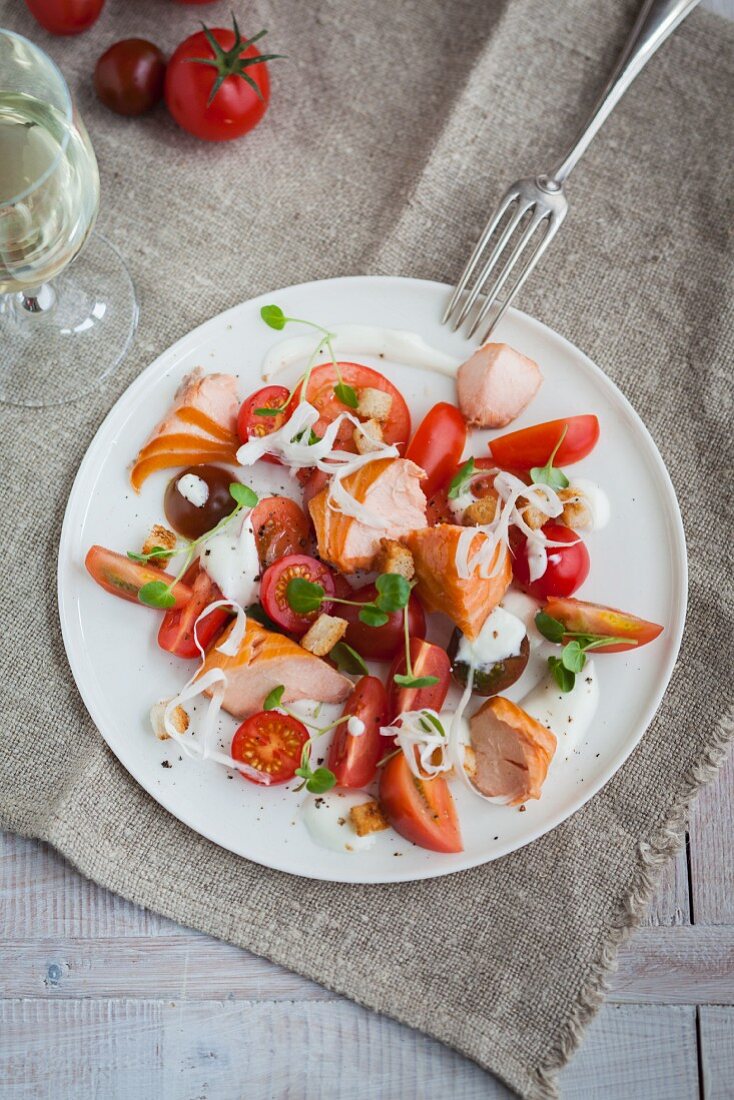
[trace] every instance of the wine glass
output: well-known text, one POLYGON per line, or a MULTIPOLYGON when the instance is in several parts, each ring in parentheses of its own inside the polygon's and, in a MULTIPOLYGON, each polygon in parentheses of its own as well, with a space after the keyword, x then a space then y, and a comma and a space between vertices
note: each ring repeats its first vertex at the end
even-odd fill
POLYGON ((0 28, 0 402, 26 406, 45 406, 67 402, 93 390, 113 371, 128 350, 139 315, 133 285, 123 261, 112 245, 97 234, 90 239, 99 204, 99 174, 95 157, 86 129, 74 108, 66 81, 52 60, 38 47, 18 34, 0 28))

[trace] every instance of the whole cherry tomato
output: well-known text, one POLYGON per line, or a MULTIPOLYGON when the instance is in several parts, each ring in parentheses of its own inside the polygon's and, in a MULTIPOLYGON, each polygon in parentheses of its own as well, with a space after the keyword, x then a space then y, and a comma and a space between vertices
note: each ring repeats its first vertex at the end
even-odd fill
POLYGON ((466 421, 457 407, 445 401, 434 406, 426 415, 416 431, 408 447, 405 457, 414 462, 425 471, 426 475, 420 485, 428 498, 451 477, 462 456, 468 432, 466 421))
POLYGON ((513 575, 515 582, 529 594, 540 599, 571 596, 583 583, 589 573, 590 561, 587 548, 576 532, 560 524, 548 523, 542 528, 542 532, 550 541, 568 544, 547 548, 547 566, 545 572, 534 581, 530 581, 527 551, 527 541, 523 535, 514 548, 513 575))
POLYGON ((155 44, 140 38, 130 38, 115 43, 98 59, 94 72, 94 84, 98 96, 104 105, 120 115, 133 116, 142 114, 149 110, 162 98, 166 67, 164 55, 155 44))
MULTIPOLYGON (((349 605, 340 605, 337 613, 349 623, 344 640, 368 660, 392 660, 404 645, 404 614, 403 610, 390 613, 387 622, 383 626, 375 627, 362 623, 359 617, 360 607, 349 605)), ((423 608, 416 594, 411 594, 408 606, 408 629, 410 637, 421 638, 425 635, 426 622, 423 608)), ((374 584, 369 584, 360 588, 349 591, 348 598, 359 603, 373 602, 378 594, 374 584)))
POLYGON ((104 4, 104 0, 25 0, 26 5, 38 22, 49 32, 56 35, 73 35, 81 33, 91 27, 98 18, 104 4))

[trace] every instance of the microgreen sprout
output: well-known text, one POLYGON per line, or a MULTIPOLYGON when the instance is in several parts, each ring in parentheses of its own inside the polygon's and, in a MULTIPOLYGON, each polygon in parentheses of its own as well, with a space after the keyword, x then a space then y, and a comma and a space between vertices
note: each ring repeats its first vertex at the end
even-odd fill
POLYGON ((470 483, 475 470, 475 461, 474 457, 470 457, 459 469, 450 482, 448 493, 448 498, 454 500, 461 496, 467 489, 470 483))
POLYGON ((393 677, 395 683, 402 687, 411 688, 419 688, 432 686, 438 683, 439 678, 435 676, 415 676, 410 651, 409 618, 409 610, 406 602, 404 609, 403 619, 406 663, 406 674, 395 673, 393 677))
POLYGON ((330 658, 335 661, 339 670, 355 675, 369 675, 369 670, 364 660, 359 653, 345 642, 340 640, 332 649, 329 654, 330 658))
POLYGON ((540 610, 535 618, 535 623, 539 633, 549 641, 563 646, 560 657, 550 656, 548 662, 551 673, 560 690, 567 693, 574 688, 576 675, 582 672, 585 666, 587 652, 610 645, 626 644, 631 647, 637 645, 637 641, 633 638, 569 631, 561 621, 540 610))
POLYGON ((554 467, 553 463, 568 430, 568 424, 565 424, 558 440, 545 466, 531 468, 530 473, 533 484, 544 484, 555 490, 568 487, 569 481, 563 471, 554 467))
MULTIPOLYGON (((287 316, 279 306, 272 304, 261 307, 261 319, 270 327, 281 332, 289 322, 304 325, 317 331, 321 336, 303 377, 296 386, 301 385, 302 399, 307 399, 310 376, 315 360, 325 347, 328 352, 337 377, 337 383, 333 386, 333 391, 338 400, 351 409, 356 409, 358 405, 357 393, 352 386, 344 382, 334 350, 333 341, 335 334, 322 326, 307 320, 287 316)), ((258 415, 278 415, 285 410, 287 403, 282 408, 269 411, 255 410, 258 415)))
POLYGON ((311 766, 311 754, 313 742, 309 740, 303 747, 300 766, 294 771, 303 781, 296 789, 298 792, 304 788, 314 794, 322 794, 333 788, 336 783, 336 778, 333 772, 325 767, 317 767, 314 771, 311 766))
POLYGON ((290 580, 286 588, 286 599, 292 610, 299 614, 308 615, 319 609, 323 602, 359 607, 358 619, 366 625, 379 628, 388 622, 389 615, 406 607, 410 597, 410 583, 399 574, 383 574, 377 577, 375 584, 377 595, 374 601, 364 603, 327 594, 322 585, 297 577, 290 580))

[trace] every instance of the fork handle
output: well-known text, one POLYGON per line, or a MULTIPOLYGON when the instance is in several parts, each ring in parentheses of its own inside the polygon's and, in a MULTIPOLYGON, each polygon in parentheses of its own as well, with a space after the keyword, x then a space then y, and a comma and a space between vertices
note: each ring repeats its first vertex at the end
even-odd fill
POLYGON ((545 185, 550 190, 558 190, 553 184, 562 185, 614 107, 635 78, 660 46, 700 0, 645 0, 614 70, 597 100, 585 125, 571 147, 550 173, 545 185))

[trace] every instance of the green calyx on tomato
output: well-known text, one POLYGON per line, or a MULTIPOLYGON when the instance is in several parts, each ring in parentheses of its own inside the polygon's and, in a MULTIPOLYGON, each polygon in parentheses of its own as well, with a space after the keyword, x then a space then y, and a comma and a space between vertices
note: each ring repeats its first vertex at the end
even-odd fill
POLYGON ((588 651, 612 645, 623 645, 633 647, 638 644, 636 639, 626 637, 578 632, 567 630, 563 623, 541 610, 536 616, 535 623, 538 630, 547 640, 561 645, 567 637, 569 639, 562 648, 560 657, 552 656, 548 658, 549 667, 555 681, 562 691, 569 692, 574 688, 576 675, 582 672, 586 662, 586 655, 588 651))
POLYGON ((247 83, 262 101, 263 97, 260 88, 246 70, 251 66, 276 59, 286 58, 286 55, 270 54, 261 54, 245 58, 240 55, 267 34, 266 28, 248 39, 242 39, 236 19, 233 14, 233 27, 235 42, 229 50, 224 50, 207 26, 202 23, 202 30, 214 54, 214 58, 186 58, 188 62, 206 65, 216 69, 217 75, 208 98, 207 106, 211 105, 223 83, 229 76, 239 76, 247 83))

